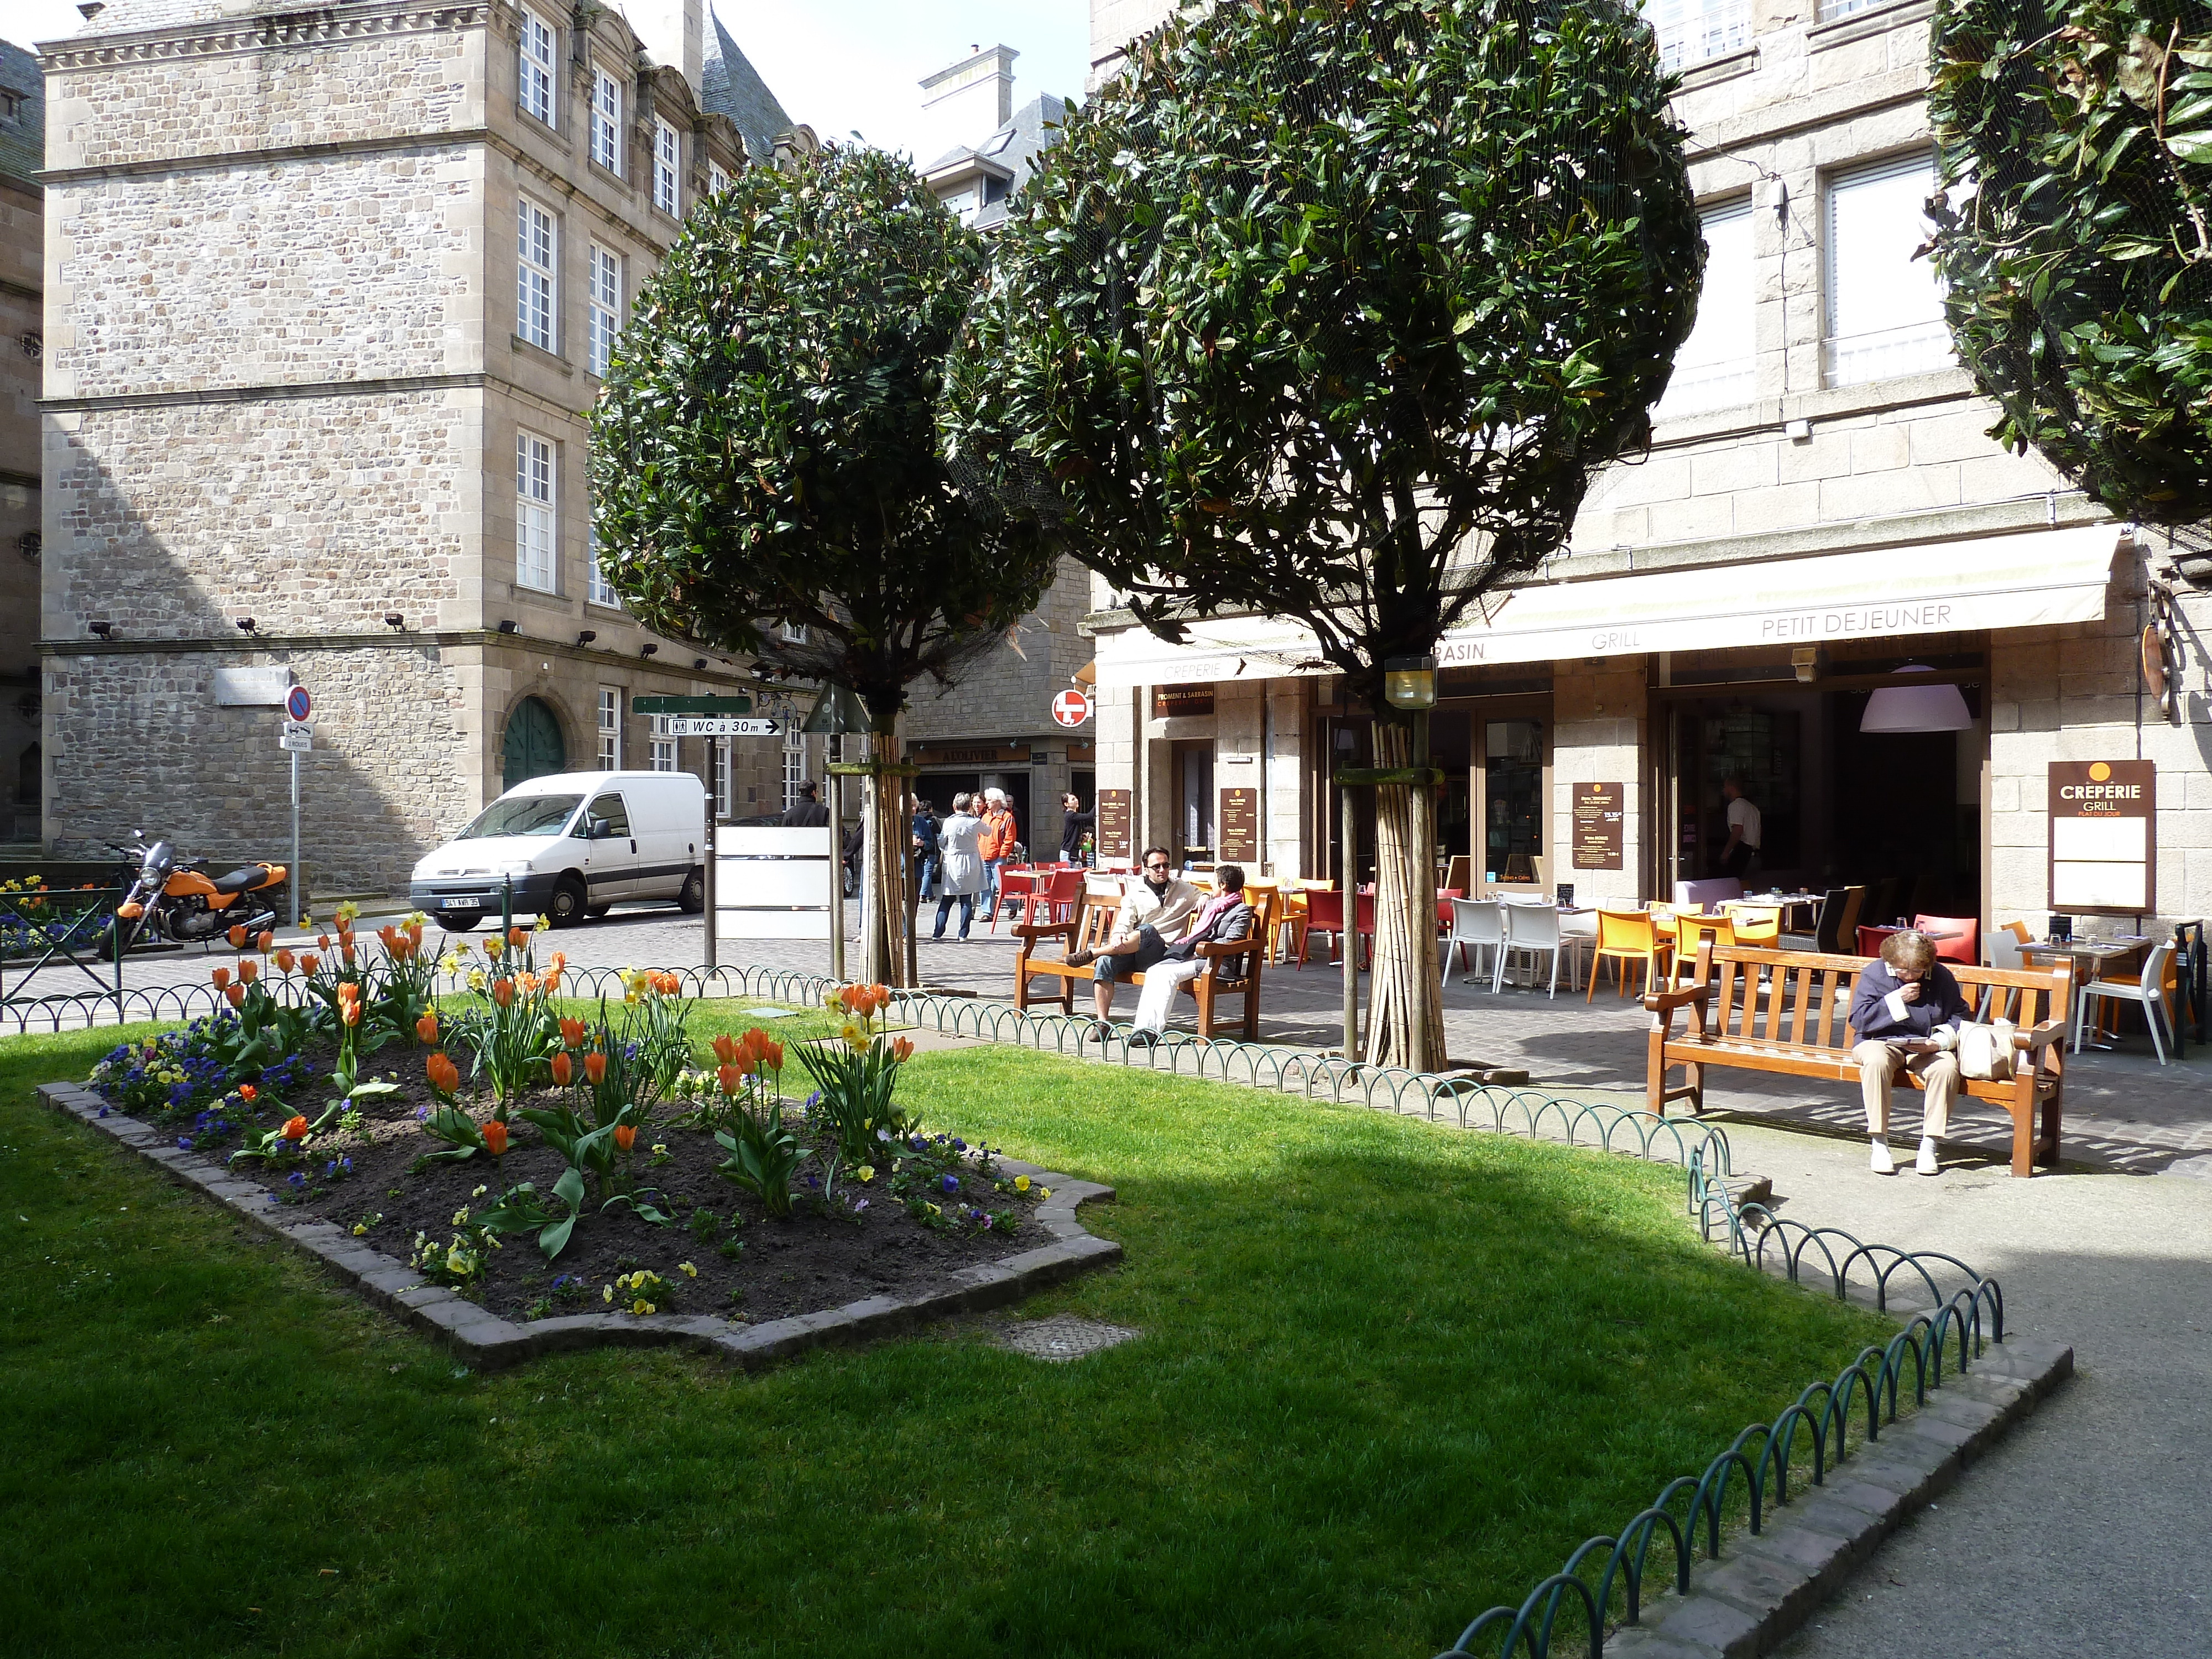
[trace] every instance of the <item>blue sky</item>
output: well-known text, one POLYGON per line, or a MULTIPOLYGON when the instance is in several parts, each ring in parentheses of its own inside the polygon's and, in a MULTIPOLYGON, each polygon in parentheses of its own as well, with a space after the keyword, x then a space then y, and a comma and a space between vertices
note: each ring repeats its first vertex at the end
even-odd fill
MULTIPOLYGON (((1015 95, 1019 102, 1044 91, 1079 99, 1088 66, 1089 0, 718 0, 720 18, 795 121, 811 124, 823 137, 842 137, 856 130, 874 144, 911 150, 915 147, 920 114, 919 79, 966 56, 970 45, 1006 44, 1019 52, 1015 95)), ((0 0, 0 31, 20 46, 73 33, 82 25, 72 0, 0 0)))

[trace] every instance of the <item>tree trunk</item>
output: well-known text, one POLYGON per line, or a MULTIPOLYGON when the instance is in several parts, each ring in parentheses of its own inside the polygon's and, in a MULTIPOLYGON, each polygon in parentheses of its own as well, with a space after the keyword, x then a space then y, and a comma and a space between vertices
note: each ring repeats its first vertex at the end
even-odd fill
POLYGON ((862 903, 862 961, 859 977, 866 982, 906 987, 911 983, 906 935, 912 916, 909 887, 911 829, 906 811, 904 779, 883 769, 897 765, 899 747, 895 728, 869 733, 867 750, 874 768, 865 780, 862 903))
MULTIPOLYGON (((1435 814, 1433 789, 1425 785, 1382 784, 1376 787, 1376 941, 1367 1017, 1366 1060, 1370 1065, 1429 1072, 1443 1069, 1445 1058, 1436 944, 1435 814)), ((1377 720, 1373 726, 1375 768, 1385 771, 1429 765, 1426 715, 1417 715, 1411 721, 1377 720)), ((1357 896, 1347 890, 1346 906, 1356 919, 1357 896)))

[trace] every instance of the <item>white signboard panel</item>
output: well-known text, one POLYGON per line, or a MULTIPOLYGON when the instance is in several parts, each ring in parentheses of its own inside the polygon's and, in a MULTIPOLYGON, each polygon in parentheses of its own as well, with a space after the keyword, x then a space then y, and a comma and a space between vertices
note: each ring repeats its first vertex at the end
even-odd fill
POLYGON ((782 730, 778 721, 770 718, 666 716, 658 717, 659 734, 681 738, 750 737, 779 737, 782 730))
POLYGON ((829 941, 834 867, 826 827, 795 828, 726 828, 717 833, 717 939, 791 939, 829 941))
POLYGON ((217 668, 215 674, 216 701, 220 707, 283 707, 293 683, 292 671, 288 667, 264 668, 217 668))

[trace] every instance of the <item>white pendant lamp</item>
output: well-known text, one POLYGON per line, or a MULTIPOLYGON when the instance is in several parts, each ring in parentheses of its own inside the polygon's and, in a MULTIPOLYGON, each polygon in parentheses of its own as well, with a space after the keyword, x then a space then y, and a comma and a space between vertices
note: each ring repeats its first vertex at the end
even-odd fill
MULTIPOLYGON (((1973 720, 1959 687, 1945 681, 1877 688, 1869 697, 1859 727, 1863 733, 1921 733, 1968 730, 1973 720)), ((1906 665, 1895 671, 1898 675, 1930 675, 1935 671, 1923 665, 1906 665)))

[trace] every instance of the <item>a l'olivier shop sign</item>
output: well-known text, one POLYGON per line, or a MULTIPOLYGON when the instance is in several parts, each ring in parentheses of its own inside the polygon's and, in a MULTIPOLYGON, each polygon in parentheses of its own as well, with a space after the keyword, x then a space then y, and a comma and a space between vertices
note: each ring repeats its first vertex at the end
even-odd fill
POLYGON ((2053 911, 2136 915, 2154 909, 2155 825, 2155 767, 2148 761, 2051 762, 2049 768, 2049 905, 2053 911))

